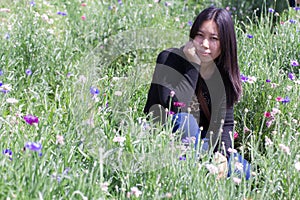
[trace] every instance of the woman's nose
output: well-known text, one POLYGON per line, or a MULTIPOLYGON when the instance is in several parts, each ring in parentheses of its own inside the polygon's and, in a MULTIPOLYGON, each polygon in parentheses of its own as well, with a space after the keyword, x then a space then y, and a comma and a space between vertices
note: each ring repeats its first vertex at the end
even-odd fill
POLYGON ((208 39, 204 39, 202 42, 202 46, 206 48, 209 48, 209 43, 208 39))

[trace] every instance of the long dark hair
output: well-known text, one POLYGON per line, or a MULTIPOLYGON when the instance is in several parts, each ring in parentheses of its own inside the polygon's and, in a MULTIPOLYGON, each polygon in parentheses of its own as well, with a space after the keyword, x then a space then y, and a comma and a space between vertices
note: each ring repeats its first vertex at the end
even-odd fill
POLYGON ((221 50, 221 53, 218 58, 215 59, 215 62, 223 78, 226 90, 227 101, 227 105, 231 106, 239 100, 241 96, 242 92, 242 86, 241 82, 237 56, 237 49, 236 36, 232 19, 228 11, 221 8, 217 8, 212 6, 202 11, 196 18, 194 22, 190 31, 190 38, 194 39, 199 29, 202 25, 204 21, 213 20, 217 25, 219 33, 219 37, 221 50))

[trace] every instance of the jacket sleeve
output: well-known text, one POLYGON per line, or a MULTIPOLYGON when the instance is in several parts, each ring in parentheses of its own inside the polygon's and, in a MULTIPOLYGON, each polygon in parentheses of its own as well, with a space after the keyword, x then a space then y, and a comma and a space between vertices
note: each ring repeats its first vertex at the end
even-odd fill
POLYGON ((227 108, 226 112, 226 116, 224 121, 223 130, 221 137, 221 142, 224 144, 225 148, 225 153, 223 148, 222 147, 222 152, 223 152, 225 156, 226 153, 226 156, 228 159, 230 154, 228 150, 230 148, 232 148, 232 135, 234 124, 234 112, 233 107, 229 107, 231 108, 227 108))

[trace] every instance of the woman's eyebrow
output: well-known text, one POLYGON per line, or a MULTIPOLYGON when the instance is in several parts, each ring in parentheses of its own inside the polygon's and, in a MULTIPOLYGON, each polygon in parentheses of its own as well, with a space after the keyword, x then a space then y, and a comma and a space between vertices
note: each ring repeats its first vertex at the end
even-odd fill
MULTIPOLYGON (((218 34, 216 33, 210 33, 209 31, 209 34, 213 36, 217 36, 218 38, 218 34)), ((200 30, 196 32, 198 33, 197 34, 201 33, 205 33, 206 32, 200 30)))

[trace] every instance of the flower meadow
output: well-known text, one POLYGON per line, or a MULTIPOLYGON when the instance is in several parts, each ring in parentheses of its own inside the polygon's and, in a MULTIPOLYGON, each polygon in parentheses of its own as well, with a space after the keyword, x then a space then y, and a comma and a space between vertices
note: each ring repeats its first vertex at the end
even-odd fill
MULTIPOLYGON (((262 16, 248 16, 244 22, 235 17, 235 8, 216 0, 216 4, 232 12, 235 22, 238 44, 238 55, 243 85, 243 96, 235 108, 234 148, 230 152, 238 152, 251 162, 251 178, 247 181, 243 175, 236 173, 227 178, 218 178, 217 164, 211 158, 212 154, 202 155, 200 160, 192 145, 183 147, 178 141, 178 134, 172 132, 171 122, 167 127, 156 123, 142 113, 158 53, 162 50, 171 47, 179 47, 187 41, 192 21, 201 9, 210 5, 213 1, 122 1, 36 0, 0 1, 0 127, 0 199, 249 199, 299 199, 300 165, 300 121, 299 117, 300 107, 300 9, 296 6, 278 14, 274 8, 266 8, 262 16)), ((237 160, 232 160, 231 166, 242 170, 242 164, 237 160)), ((185 106, 178 103, 174 106, 185 106)))

